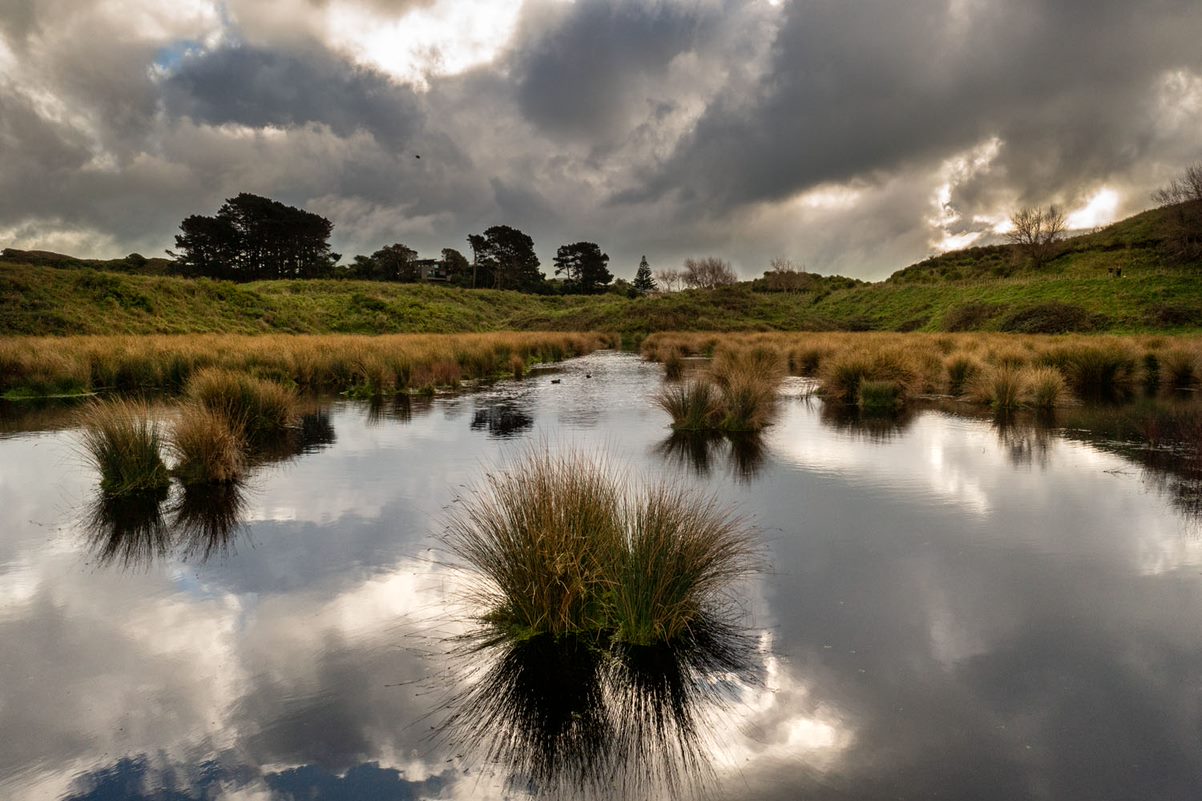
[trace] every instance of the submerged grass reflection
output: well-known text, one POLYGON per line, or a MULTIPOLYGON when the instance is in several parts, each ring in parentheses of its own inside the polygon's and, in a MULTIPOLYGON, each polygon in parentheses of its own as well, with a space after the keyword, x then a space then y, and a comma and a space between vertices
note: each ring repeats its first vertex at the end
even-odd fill
POLYGON ((503 766, 514 789, 547 797, 697 797, 713 777, 709 756, 714 736, 711 724, 737 701, 739 689, 761 680, 755 641, 736 626, 714 617, 702 616, 683 637, 650 645, 617 644, 606 650, 593 637, 541 635, 515 640, 496 630, 482 629, 465 639, 458 654, 463 690, 450 700, 451 713, 440 732, 456 750, 469 751, 481 760, 503 766))
POLYGON ((115 565, 128 569, 146 567, 155 561, 174 555, 203 563, 214 556, 227 554, 240 530, 246 506, 246 486, 239 481, 219 484, 199 485, 117 496, 99 491, 85 509, 82 525, 95 559, 102 566, 115 565))
POLYGON ((760 472, 767 460, 767 448, 761 434, 756 432, 675 431, 655 447, 655 452, 665 460, 687 468, 696 475, 701 477, 710 476, 715 463, 725 462, 733 476, 742 482, 749 483, 760 472))
POLYGON ((148 564, 172 551, 173 536, 164 513, 164 503, 169 495, 169 488, 165 486, 157 490, 116 495, 101 491, 97 493, 87 508, 83 517, 83 527, 95 558, 102 565, 116 564, 127 568, 148 564))

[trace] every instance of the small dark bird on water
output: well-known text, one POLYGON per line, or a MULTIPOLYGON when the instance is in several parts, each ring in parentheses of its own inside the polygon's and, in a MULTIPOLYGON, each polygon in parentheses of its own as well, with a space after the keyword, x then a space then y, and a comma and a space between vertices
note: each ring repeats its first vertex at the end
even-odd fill
POLYGON ((551 383, 553 384, 557 384, 561 383, 561 379, 552 379, 551 383))
POLYGON ((415 154, 415 159, 421 159, 421 157, 419 154, 415 154))
POLYGON ((591 374, 586 374, 586 379, 591 379, 591 374))

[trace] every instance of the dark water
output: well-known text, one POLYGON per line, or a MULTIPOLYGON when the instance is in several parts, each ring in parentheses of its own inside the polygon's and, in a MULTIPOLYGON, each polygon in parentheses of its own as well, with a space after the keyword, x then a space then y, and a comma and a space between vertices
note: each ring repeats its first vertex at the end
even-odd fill
MULTIPOLYGON (((337 402, 307 416, 305 428, 229 498, 160 498, 149 511, 99 508, 72 430, 51 412, 0 424, 0 799, 371 799, 523 797, 531 785, 443 731, 455 690, 451 638, 462 633, 460 584, 441 558, 436 538, 449 506, 484 470, 512 462, 533 442, 596 452, 640 475, 677 478, 716 493, 756 525, 773 569, 743 591, 757 680, 725 675, 726 704, 698 712, 696 727, 704 780, 676 792, 726 798, 1184 799, 1202 797, 1202 539, 1184 478, 1168 462, 1153 469, 1080 431, 1063 433, 927 410, 898 421, 856 421, 795 396, 786 399, 780 419, 761 440, 673 440, 651 398, 660 386, 660 369, 626 354, 599 353, 545 373, 476 394, 381 404, 337 402)), ((651 780, 638 788, 651 796, 670 793, 651 780)))

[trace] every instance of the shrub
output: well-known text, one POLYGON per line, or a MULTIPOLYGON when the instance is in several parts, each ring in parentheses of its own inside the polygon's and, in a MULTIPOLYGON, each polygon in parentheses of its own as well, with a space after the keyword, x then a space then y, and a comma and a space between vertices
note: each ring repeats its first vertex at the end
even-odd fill
POLYGON ((943 330, 951 332, 971 331, 983 328, 998 314, 1001 308, 995 304, 979 302, 970 302, 950 308, 944 313, 941 326, 943 330))
POLYGON ((1002 320, 1000 330, 1013 333, 1044 334, 1057 334, 1095 330, 1106 325, 1106 321, 1100 319, 1082 307, 1058 302, 1049 302, 1034 305, 1015 311, 1002 320))
POLYGON ((105 494, 115 496, 137 493, 162 491, 170 484, 170 477, 161 456, 162 439, 158 424, 152 420, 148 407, 142 403, 118 399, 92 402, 83 410, 81 418, 83 429, 82 442, 89 459, 101 476, 101 489, 105 494))

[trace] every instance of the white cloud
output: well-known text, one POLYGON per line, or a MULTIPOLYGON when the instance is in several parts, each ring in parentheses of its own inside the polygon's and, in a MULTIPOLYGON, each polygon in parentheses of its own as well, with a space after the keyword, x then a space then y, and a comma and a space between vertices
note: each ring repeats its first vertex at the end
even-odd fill
POLYGON ((1119 192, 1107 187, 1103 187, 1093 194, 1084 205, 1068 214, 1066 220, 1069 230, 1079 230, 1090 229, 1108 224, 1116 220, 1120 202, 1119 192))

